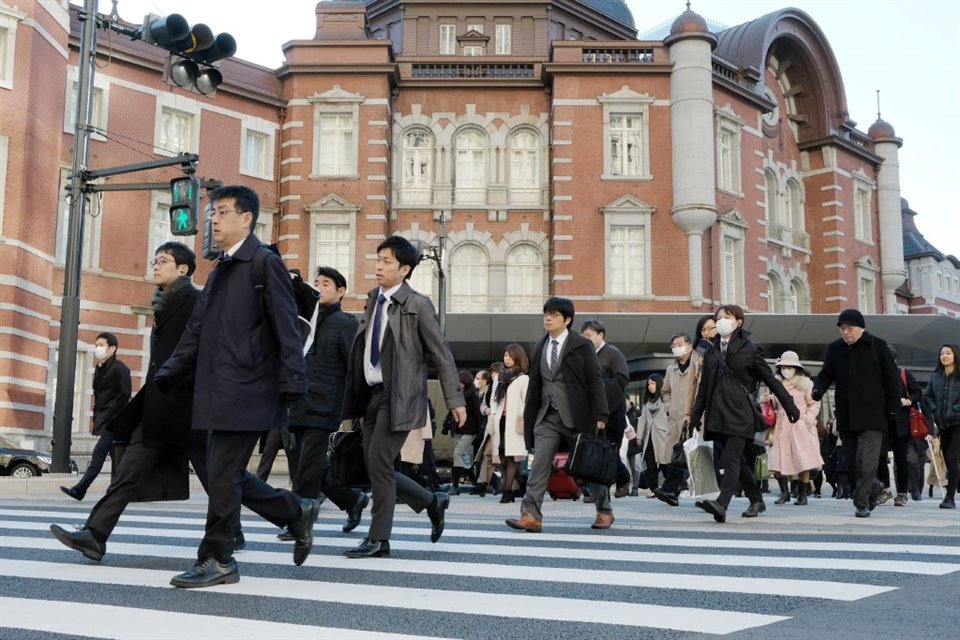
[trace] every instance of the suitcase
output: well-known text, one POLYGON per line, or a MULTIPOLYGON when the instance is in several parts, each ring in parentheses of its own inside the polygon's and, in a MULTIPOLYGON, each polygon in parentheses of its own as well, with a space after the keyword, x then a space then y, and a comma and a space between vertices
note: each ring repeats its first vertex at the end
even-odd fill
POLYGON ((547 492, 553 500, 566 499, 578 500, 582 496, 582 491, 575 478, 566 472, 564 468, 569 453, 563 452, 555 455, 550 475, 548 479, 547 492))

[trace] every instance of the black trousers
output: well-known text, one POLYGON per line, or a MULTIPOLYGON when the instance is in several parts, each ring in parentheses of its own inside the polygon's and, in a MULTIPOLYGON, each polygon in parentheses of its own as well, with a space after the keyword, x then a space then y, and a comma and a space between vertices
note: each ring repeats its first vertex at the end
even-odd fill
POLYGON ((101 471, 106 459, 107 455, 110 455, 112 460, 112 448, 115 437, 109 433, 103 433, 99 438, 92 452, 90 462, 84 474, 74 487, 77 490, 85 493, 89 488, 101 471))
POLYGON ((278 527, 284 527, 294 522, 300 515, 300 498, 292 492, 272 487, 247 470, 251 456, 260 436, 260 432, 211 431, 208 437, 207 455, 208 469, 208 507, 204 538, 199 546, 197 556, 200 561, 213 557, 223 564, 232 558, 236 528, 242 504, 278 527))
POLYGON ((396 503, 398 498, 418 513, 429 507, 434 498, 434 494, 422 487, 415 481, 395 469, 394 462, 398 457, 408 433, 391 429, 390 399, 381 386, 377 386, 371 392, 362 428, 364 457, 372 489, 372 507, 368 538, 372 540, 390 540, 396 503))
POLYGON ((960 479, 960 425, 953 425, 940 430, 941 447, 947 474, 947 480, 946 497, 953 499, 955 497, 960 479))
POLYGON ((843 445, 843 451, 847 470, 852 479, 854 504, 857 508, 868 506, 871 493, 876 485, 881 484, 877 477, 877 472, 885 435, 884 431, 846 431, 841 434, 843 445))
POLYGON ((720 462, 723 473, 720 477, 720 493, 718 500, 724 507, 728 506, 733 496, 737 492, 739 484, 747 498, 753 503, 762 501, 762 493, 753 475, 753 465, 747 451, 747 447, 752 446, 752 439, 748 440, 737 436, 729 435, 722 435, 718 437, 722 442, 722 453, 720 462))
POLYGON ((332 431, 320 428, 292 426, 290 430, 296 437, 299 451, 298 488, 297 494, 305 498, 317 499, 322 491, 340 510, 346 510, 355 505, 363 492, 357 489, 340 487, 332 483, 329 477, 330 465, 328 453, 329 438, 332 431))
POLYGON ((280 449, 283 448, 288 462, 288 471, 292 489, 295 493, 300 494, 299 485, 299 453, 300 449, 298 440, 288 429, 273 429, 262 435, 263 441, 263 448, 260 461, 255 474, 263 481, 267 482, 277 455, 280 449))
MULTIPOLYGON (((120 463, 112 475, 111 482, 104 496, 96 503, 88 517, 85 525, 100 542, 106 542, 126 507, 134 498, 138 488, 149 476, 162 456, 169 451, 169 448, 148 446, 143 443, 143 428, 139 426, 134 429, 120 463)), ((207 489, 206 442, 205 434, 201 432, 194 432, 189 443, 185 448, 189 459, 202 485, 207 489)), ((239 533, 239 514, 235 526, 235 532, 239 533)))

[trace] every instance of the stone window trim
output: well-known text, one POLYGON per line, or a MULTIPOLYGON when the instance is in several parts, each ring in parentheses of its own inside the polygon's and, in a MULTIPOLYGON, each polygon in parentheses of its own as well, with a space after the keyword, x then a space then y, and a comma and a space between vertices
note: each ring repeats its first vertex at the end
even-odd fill
POLYGON ((16 36, 18 24, 26 18, 26 14, 4 4, 0 4, 0 42, 0 83, 0 89, 13 90, 15 71, 16 36))
MULTIPOLYGON (((106 133, 109 125, 108 118, 109 112, 110 78, 102 74, 96 74, 94 78, 94 90, 95 94, 92 109, 96 110, 91 115, 90 119, 92 130, 90 135, 91 139, 103 142, 107 141, 106 133)), ((67 71, 65 108, 64 113, 64 133, 75 135, 75 128, 72 122, 75 115, 73 111, 75 107, 76 93, 78 89, 79 69, 75 66, 68 66, 67 71)))
POLYGON ((364 96, 358 93, 352 93, 342 89, 339 84, 335 84, 332 89, 326 92, 309 96, 308 101, 313 107, 313 137, 311 170, 310 179, 321 179, 334 178, 358 180, 360 178, 357 166, 359 157, 359 108, 365 100, 364 96), (321 128, 321 116, 336 114, 350 114, 353 127, 351 144, 353 161, 352 171, 344 174, 326 175, 320 172, 321 128))
MULTIPOLYGON (((310 223, 309 228, 310 239, 309 272, 312 281, 312 274, 316 273, 318 257, 317 252, 317 227, 322 224, 341 225, 349 225, 351 239, 356 237, 357 219, 361 211, 362 207, 337 194, 330 193, 318 200, 305 206, 304 210, 308 214, 310 223)), ((356 260, 357 243, 351 243, 349 263, 355 266, 356 260)), ((348 290, 351 284, 348 280, 348 290)))
POLYGON ((276 147, 277 125, 261 118, 244 115, 241 119, 240 136, 240 161, 239 170, 240 174, 272 181, 274 179, 276 147), (265 138, 264 145, 266 156, 264 164, 266 172, 262 173, 246 170, 247 160, 246 156, 247 150, 247 140, 248 134, 259 134, 265 138))
POLYGON ((625 196, 599 208, 604 220, 604 233, 605 245, 608 246, 612 227, 619 226, 638 227, 642 228, 643 246, 643 273, 641 287, 641 291, 631 293, 615 294, 610 292, 607 283, 611 281, 612 266, 608 252, 605 251, 604 268, 604 298, 612 299, 635 298, 647 299, 653 297, 652 279, 652 234, 654 207, 632 196, 625 196))
POLYGON ((717 141, 717 186, 719 190, 741 198, 744 196, 742 188, 742 160, 741 156, 742 140, 742 131, 745 123, 731 108, 716 109, 715 117, 717 141), (733 142, 731 149, 732 171, 728 185, 722 178, 721 134, 725 132, 730 134, 733 142))
POLYGON ((523 125, 512 128, 507 139, 507 153, 505 169, 508 177, 507 181, 509 188, 509 203, 510 207, 538 206, 542 205, 544 188, 543 179, 543 169, 542 165, 544 156, 543 141, 540 131, 530 126, 523 125), (531 156, 531 160, 528 165, 531 175, 528 183, 523 182, 514 172, 514 157, 523 154, 531 156), (525 135, 533 136, 533 146, 519 146, 518 141, 525 135))
POLYGON ((495 55, 512 55, 512 24, 499 23, 495 25, 495 55))
POLYGON ((399 188, 399 205, 414 207, 433 204, 433 192, 437 177, 436 157, 437 145, 435 133, 431 128, 420 124, 414 124, 403 129, 399 136, 399 162, 396 169, 396 183, 399 188), (425 157, 427 161, 426 176, 421 178, 416 170, 413 182, 422 182, 426 184, 414 188, 408 184, 407 166, 408 160, 414 162, 416 157, 425 157), (429 143, 422 147, 408 145, 408 137, 414 134, 423 134, 429 143))
POLYGON ((734 303, 746 307, 745 267, 744 254, 748 225, 738 211, 734 210, 720 217, 719 234, 719 242, 721 299, 726 303, 734 303), (734 240, 739 246, 739 250, 734 253, 735 283, 728 282, 726 267, 726 242, 728 238, 734 240))
POLYGON ((875 244, 873 224, 873 211, 874 193, 877 186, 876 182, 872 180, 861 170, 853 172, 853 220, 855 240, 860 244, 873 247, 875 244))
POLYGON ((654 102, 654 98, 648 95, 635 92, 623 85, 620 90, 610 94, 603 94, 597 98, 598 102, 602 107, 602 120, 604 143, 604 155, 601 179, 606 180, 653 180, 650 171, 650 139, 649 134, 650 108, 654 102), (641 121, 640 132, 640 169, 638 175, 618 175, 613 172, 610 130, 611 116, 639 116, 641 121))
POLYGON ((0 135, 0 244, 3 244, 3 227, 4 219, 7 176, 9 167, 9 137, 4 135, 0 135))

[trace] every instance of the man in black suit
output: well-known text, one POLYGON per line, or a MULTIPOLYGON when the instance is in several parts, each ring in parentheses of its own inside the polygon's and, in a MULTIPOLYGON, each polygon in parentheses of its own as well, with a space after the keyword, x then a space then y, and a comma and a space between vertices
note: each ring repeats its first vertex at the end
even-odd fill
MULTIPOLYGON (((152 382, 158 368, 174 350, 182 335, 200 294, 190 280, 196 266, 194 253, 182 243, 168 242, 158 247, 153 264, 154 282, 157 286, 153 295, 154 325, 151 334, 150 360, 144 385, 135 402, 143 401, 128 419, 124 411, 118 419, 129 423, 132 430, 123 456, 105 494, 95 505, 83 527, 77 531, 68 531, 54 524, 50 528, 55 537, 67 546, 83 553, 86 557, 99 561, 106 551, 106 542, 128 504, 133 501, 189 498, 188 457, 202 484, 206 487, 206 432, 191 431, 191 414, 193 402, 193 387, 190 381, 168 393, 162 393, 152 382)), ((122 427, 114 423, 109 426, 114 431, 122 427)))
MULTIPOLYGON (((593 344, 581 335, 569 330, 574 318, 575 309, 572 300, 553 296, 543 306, 546 335, 536 344, 530 362, 529 383, 524 410, 524 434, 527 448, 534 450, 534 457, 521 507, 521 517, 505 520, 510 528, 540 533, 542 522, 542 504, 554 458, 563 440, 572 446, 577 433, 593 434, 605 428, 609 413, 604 385, 593 344)), ((608 487, 597 485, 595 529, 608 529, 614 521, 608 487)))
POLYGON ((281 428, 287 421, 287 402, 303 396, 307 388, 300 330, 291 279, 281 257, 264 247, 252 232, 258 216, 260 200, 254 191, 244 186, 221 186, 210 193, 213 238, 225 249, 210 275, 177 349, 153 377, 161 391, 182 385, 195 373, 192 427, 208 431, 208 507, 205 535, 199 547, 195 567, 171 579, 171 584, 185 589, 237 582, 240 574, 232 553, 241 503, 278 527, 288 526, 295 538, 294 563, 301 566, 313 547, 312 528, 320 507, 316 500, 301 499, 290 491, 275 489, 246 470, 251 456, 262 431, 281 428), (252 258, 258 250, 266 252, 263 291, 254 288, 252 258))
POLYGON ((410 242, 400 236, 391 236, 380 244, 377 251, 376 276, 379 286, 370 291, 366 307, 352 345, 348 367, 344 406, 344 417, 362 419, 364 457, 373 492, 371 522, 367 536, 357 547, 344 552, 347 557, 365 558, 389 555, 389 542, 397 498, 418 513, 426 509, 431 522, 431 542, 438 541, 444 529, 444 514, 449 504, 450 496, 443 492, 432 493, 404 474, 395 471, 394 464, 409 432, 428 425, 427 360, 435 364, 447 406, 460 426, 466 422, 465 403, 455 362, 441 332, 438 319, 431 301, 411 288, 407 281, 419 260, 419 254, 410 242))
POLYGON ((111 463, 116 466, 112 451, 114 436, 106 431, 106 427, 126 405, 131 395, 131 381, 129 368, 117 358, 118 340, 114 334, 105 331, 96 337, 94 354, 98 361, 95 372, 93 384, 94 399, 93 418, 94 422, 92 434, 99 436, 91 456, 91 460, 82 478, 72 487, 60 487, 61 491, 78 501, 83 500, 87 491, 101 471, 107 455, 111 455, 111 463))

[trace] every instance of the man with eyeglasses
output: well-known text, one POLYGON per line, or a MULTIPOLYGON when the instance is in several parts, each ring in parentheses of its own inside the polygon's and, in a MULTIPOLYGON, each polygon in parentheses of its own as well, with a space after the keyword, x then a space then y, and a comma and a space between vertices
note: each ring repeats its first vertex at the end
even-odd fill
POLYGON ((113 471, 111 482, 105 494, 95 505, 82 528, 77 531, 68 531, 57 525, 50 525, 51 533, 65 545, 98 562, 106 552, 106 542, 129 502, 155 500, 180 500, 189 498, 188 458, 202 484, 206 487, 206 433, 191 430, 191 413, 193 402, 192 378, 168 393, 163 393, 153 382, 157 369, 175 349, 200 296, 191 279, 196 266, 194 253, 180 242, 168 242, 157 248, 152 265, 155 288, 152 300, 154 323, 151 333, 150 359, 145 382, 134 402, 130 416, 125 409, 109 427, 112 432, 130 429, 125 452, 113 471))
POLYGON ((301 566, 312 549, 312 531, 320 503, 268 485, 246 469, 261 432, 282 427, 287 423, 287 402, 302 397, 306 391, 305 367, 292 285, 281 257, 269 251, 265 261, 264 306, 253 284, 252 263, 256 251, 266 251, 252 232, 259 214, 259 198, 253 190, 243 186, 222 186, 209 193, 212 204, 212 235, 223 249, 220 260, 211 273, 196 308, 177 349, 156 374, 154 381, 160 388, 181 386, 195 373, 193 428, 208 431, 208 508, 205 532, 194 567, 170 580, 173 587, 198 588, 239 581, 239 570, 233 557, 235 532, 241 503, 278 527, 288 527, 294 538, 294 563, 301 566))

